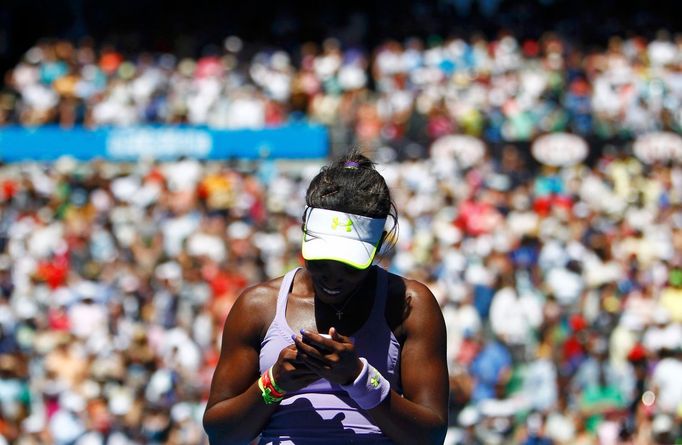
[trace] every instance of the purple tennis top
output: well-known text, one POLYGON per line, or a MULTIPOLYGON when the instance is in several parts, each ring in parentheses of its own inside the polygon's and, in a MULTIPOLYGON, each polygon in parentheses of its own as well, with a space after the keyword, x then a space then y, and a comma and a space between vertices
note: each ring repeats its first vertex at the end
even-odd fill
MULTIPOLYGON (((261 434, 260 445, 266 445, 359 444, 393 444, 370 419, 368 415, 353 401, 341 387, 326 380, 321 379, 300 390, 287 393, 261 434)), ((384 310, 387 298, 387 271, 377 266, 377 282, 375 302, 368 318, 361 328, 351 337, 358 355, 367 359, 390 383, 392 388, 401 394, 399 362, 400 345, 385 320, 384 310)), ((259 364, 261 374, 275 363, 282 349, 293 343, 291 336, 294 332, 287 323, 285 316, 288 296, 298 268, 285 274, 278 296, 276 314, 261 344, 259 364)))

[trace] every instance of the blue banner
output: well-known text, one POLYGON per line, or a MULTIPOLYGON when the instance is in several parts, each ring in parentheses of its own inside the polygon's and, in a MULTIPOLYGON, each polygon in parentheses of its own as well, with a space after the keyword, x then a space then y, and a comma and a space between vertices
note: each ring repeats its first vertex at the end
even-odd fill
POLYGON ((0 127, 0 161, 13 162, 31 160, 50 161, 66 155, 82 160, 98 158, 123 161, 134 161, 144 157, 161 160, 176 159, 182 156, 211 160, 237 158, 244 159, 272 158, 305 159, 325 158, 328 153, 328 136, 325 126, 303 123, 257 130, 218 130, 201 127, 138 127, 64 130, 58 127, 0 127))

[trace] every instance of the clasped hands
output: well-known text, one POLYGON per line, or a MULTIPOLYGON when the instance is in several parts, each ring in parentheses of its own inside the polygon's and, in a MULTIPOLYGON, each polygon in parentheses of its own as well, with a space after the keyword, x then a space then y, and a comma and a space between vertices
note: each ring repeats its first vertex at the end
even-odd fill
POLYGON ((273 367, 273 375, 278 385, 286 391, 298 390, 321 378, 336 384, 343 385, 351 384, 361 372, 363 365, 356 352, 354 345, 349 337, 341 335, 332 327, 327 335, 301 329, 300 335, 292 335, 293 344, 283 349, 273 367))

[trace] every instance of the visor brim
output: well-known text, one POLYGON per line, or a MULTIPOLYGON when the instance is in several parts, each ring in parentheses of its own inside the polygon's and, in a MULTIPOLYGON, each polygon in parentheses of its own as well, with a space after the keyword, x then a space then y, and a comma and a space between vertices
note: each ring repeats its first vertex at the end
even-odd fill
POLYGON ((325 236, 323 237, 319 236, 313 237, 304 235, 304 239, 302 245, 302 255, 305 260, 329 260, 341 262, 357 269, 365 269, 371 266, 376 254, 379 243, 373 244, 358 240, 354 240, 343 237, 325 236))

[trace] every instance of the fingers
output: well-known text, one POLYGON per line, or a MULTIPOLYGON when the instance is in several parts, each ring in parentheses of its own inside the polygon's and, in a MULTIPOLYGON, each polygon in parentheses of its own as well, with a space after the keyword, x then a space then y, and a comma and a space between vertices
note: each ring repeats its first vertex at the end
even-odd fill
POLYGON ((303 361, 295 358, 293 359, 284 359, 279 361, 273 368, 273 378, 281 388, 287 391, 296 390, 306 386, 320 378, 316 370, 303 361))
POLYGON ((303 361, 306 365, 317 364, 321 366, 328 365, 327 361, 329 360, 325 357, 324 353, 314 346, 304 343, 302 338, 296 337, 292 337, 295 343, 298 352, 297 357, 298 359, 303 361))
POLYGON ((350 343, 352 344, 350 337, 344 336, 339 333, 338 332, 335 327, 330 327, 329 332, 331 339, 337 342, 344 343, 350 343))
POLYGON ((278 362, 274 365, 276 370, 288 374, 301 372, 310 374, 311 372, 305 361, 301 357, 297 349, 296 344, 292 344, 282 349, 278 362))
POLYGON ((289 363, 293 365, 293 369, 305 364, 300 360, 297 349, 295 344, 292 344, 283 349, 280 355, 280 360, 282 364, 289 363))
POLYGON ((304 330, 301 330, 301 337, 304 343, 311 344, 316 347, 331 352, 336 350, 337 348, 336 342, 330 336, 326 336, 323 334, 313 332, 304 330))
POLYGON ((328 365, 312 358, 308 357, 306 363, 307 366, 318 375, 321 376, 326 377, 328 372, 331 370, 331 366, 328 365))
POLYGON ((330 328, 328 335, 302 330, 300 336, 292 335, 291 338, 294 343, 282 351, 282 359, 287 368, 285 374, 289 380, 295 386, 305 385, 322 378, 334 383, 343 384, 354 379, 359 361, 354 350, 354 345, 350 338, 342 335, 334 328, 330 328), (294 377, 299 384, 294 383, 294 377))

